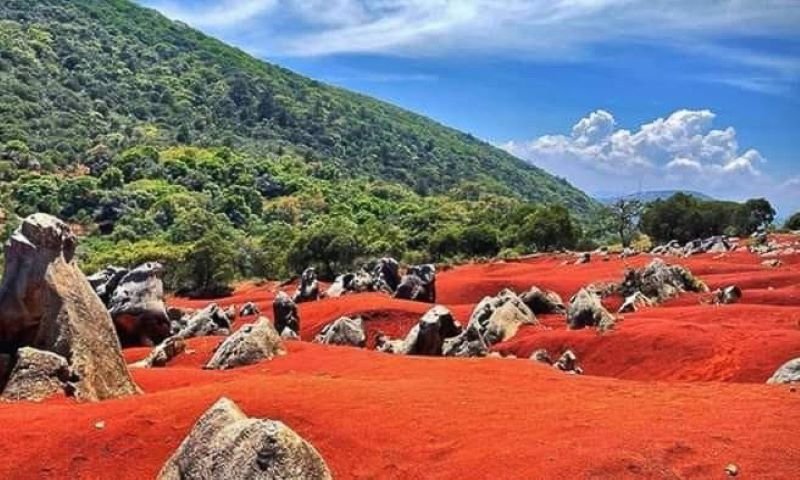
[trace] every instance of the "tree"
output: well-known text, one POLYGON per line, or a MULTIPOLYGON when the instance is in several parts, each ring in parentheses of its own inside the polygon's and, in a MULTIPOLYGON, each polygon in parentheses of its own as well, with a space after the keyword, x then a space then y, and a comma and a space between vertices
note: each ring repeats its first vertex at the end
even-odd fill
POLYGON ((638 220, 643 210, 643 205, 641 201, 634 199, 630 199, 620 198, 609 207, 614 223, 615 230, 619 236, 623 247, 628 247, 637 229, 638 220))
POLYGON ((800 230, 800 212, 797 212, 791 216, 787 221, 785 225, 786 229, 795 231, 800 230))
POLYGON ((569 212, 563 205, 551 205, 538 208, 535 212, 526 217, 518 233, 518 244, 528 250, 549 251, 564 248, 573 248, 580 237, 580 230, 573 220, 569 212))
POLYGON ((353 267, 355 261, 363 252, 363 247, 355 233, 355 225, 348 221, 339 218, 335 218, 315 224, 300 233, 297 238, 293 241, 288 254, 288 262, 293 271, 297 273, 302 272, 307 266, 314 266, 322 279, 333 280, 335 276, 353 267))
POLYGON ((231 290, 229 285, 235 276, 236 249, 220 229, 214 229, 206 233, 191 247, 182 264, 177 267, 178 274, 175 279, 181 290, 189 293, 193 296, 216 296, 231 290))
POLYGON ((749 235, 761 228, 765 228, 772 224, 775 218, 776 212, 768 200, 761 198, 756 199, 751 199, 742 204, 736 217, 736 226, 740 235, 749 235))
POLYGON ((465 228, 461 233, 460 246, 461 253, 471 256, 493 256, 497 254, 500 248, 499 240, 497 231, 489 225, 481 224, 465 228))

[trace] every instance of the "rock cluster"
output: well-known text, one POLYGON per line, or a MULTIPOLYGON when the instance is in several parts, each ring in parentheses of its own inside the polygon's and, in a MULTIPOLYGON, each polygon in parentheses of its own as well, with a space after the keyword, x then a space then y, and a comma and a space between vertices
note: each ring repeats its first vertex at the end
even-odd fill
POLYGON ((738 247, 736 239, 720 236, 712 236, 704 239, 697 239, 690 241, 683 245, 676 240, 654 247, 649 253, 660 256, 673 256, 686 257, 706 253, 724 253, 736 250, 738 247))
POLYGON ((67 225, 56 218, 45 214, 35 214, 26 218, 5 245, 5 269, 0 290, 0 353, 6 365, 7 386, 0 384, 0 390, 13 389, 8 395, 27 400, 20 392, 30 392, 32 399, 40 399, 44 385, 52 386, 69 378, 69 393, 80 400, 96 401, 134 394, 138 392, 124 362, 119 341, 107 309, 74 261, 76 239, 67 225), (67 374, 61 360, 67 361, 67 374))
POLYGON ((689 270, 679 265, 667 265, 662 259, 654 259, 649 265, 642 269, 630 269, 626 272, 625 277, 619 288, 620 292, 627 297, 639 292, 655 302, 662 302, 685 292, 705 292, 709 291, 704 283, 692 275, 689 270))

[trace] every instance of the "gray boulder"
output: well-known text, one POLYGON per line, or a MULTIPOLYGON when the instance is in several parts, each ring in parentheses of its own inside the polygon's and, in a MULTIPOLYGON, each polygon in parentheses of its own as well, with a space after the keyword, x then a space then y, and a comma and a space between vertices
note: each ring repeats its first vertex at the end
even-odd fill
POLYGON ((529 359, 536 362, 543 363, 550 365, 554 364, 550 356, 549 352, 545 349, 537 349, 530 355, 529 359))
POLYGON ((351 346, 363 348, 366 344, 366 336, 363 319, 359 317, 354 318, 342 317, 325 326, 319 334, 315 338, 313 342, 330 345, 351 346))
POLYGON ((86 278, 95 291, 106 306, 108 306, 114 292, 122 279, 129 271, 128 269, 114 266, 107 266, 102 270, 86 278))
POLYGON ((737 286, 729 286, 718 290, 715 294, 714 302, 721 305, 725 305, 737 303, 741 300, 743 294, 741 289, 737 286))
POLYGON ((66 359, 77 379, 74 383, 74 396, 80 400, 95 401, 139 393, 122 358, 120 344, 108 311, 75 262, 76 239, 67 225, 56 218, 45 214, 34 214, 25 219, 5 246, 5 269, 0 290, 0 353, 16 357, 19 349, 26 346, 56 354, 66 359))
POLYGON ((786 363, 779 368, 767 382, 767 384, 781 384, 800 383, 800 358, 796 358, 786 363))
POLYGON ((71 395, 74 388, 72 383, 77 379, 65 358, 52 352, 39 350, 28 347, 22 347, 17 354, 17 361, 3 390, 0 399, 7 401, 27 401, 38 402, 57 395, 71 395))
POLYGON ((170 337, 154 348, 145 359, 130 365, 131 367, 142 368, 164 367, 172 359, 186 350, 186 344, 184 340, 176 337, 170 337))
POLYGON ((411 266, 402 278, 394 294, 395 298, 422 302, 435 303, 436 299, 436 290, 435 286, 436 278, 436 269, 434 265, 430 264, 411 266))
POLYGON ((245 325, 222 342, 204 368, 221 370, 254 364, 263 360, 269 360, 275 357, 286 353, 283 342, 277 332, 268 319, 262 317, 256 323, 245 325))
POLYGON ((389 340, 384 337, 380 338, 377 343, 377 350, 388 353, 423 356, 442 356, 445 340, 461 334, 461 327, 448 309, 442 306, 435 306, 423 315, 419 322, 410 330, 405 339, 401 341, 389 340))
POLYGON ((578 364, 576 355, 570 350, 566 350, 559 359, 559 360, 554 363, 553 367, 559 370, 567 373, 580 375, 583 374, 583 370, 578 364))
POLYGON ((319 300, 320 295, 319 284, 316 272, 312 266, 302 272, 299 287, 292 300, 297 304, 319 300))
POLYGON ((571 299, 567 314, 567 324, 570 329, 580 329, 588 327, 595 327, 602 331, 610 330, 614 325, 616 320, 606 309, 602 304, 599 296, 586 288, 582 289, 571 299))
POLYGON ((174 337, 180 339, 186 339, 194 337, 209 336, 226 336, 230 334, 232 319, 215 303, 211 303, 203 309, 193 314, 179 323, 173 324, 174 337))
POLYGON ((281 422, 249 418, 231 401, 223 397, 201 416, 188 435, 166 463, 158 475, 157 480, 236 480, 240 479, 261 480, 295 479, 312 480, 331 480, 332 476, 326 464, 314 447, 281 422))
POLYGON ((248 302, 242 306, 242 307, 239 311, 239 316, 244 317, 258 315, 260 314, 260 310, 256 304, 252 302, 248 302))
POLYGON ((557 293, 547 290, 543 290, 533 285, 531 289, 520 295, 520 299, 525 303, 534 315, 545 314, 566 314, 566 308, 562 299, 557 293))
POLYGON ((377 291, 381 291, 392 294, 396 290, 399 285, 401 280, 399 272, 399 263, 394 258, 388 257, 383 257, 376 262, 372 272, 372 276, 375 284, 373 288, 377 291))
POLYGON ((692 275, 689 270, 679 265, 667 265, 662 259, 654 259, 649 265, 642 269, 630 269, 626 272, 625 277, 620 287, 622 294, 627 297, 640 292, 655 302, 662 302, 685 292, 705 292, 709 291, 704 283, 692 275))
POLYGON ((120 280, 109 301, 109 311, 121 341, 125 345, 142 345, 151 346, 159 343, 170 335, 170 322, 164 302, 163 282, 160 278, 163 272, 163 266, 156 262, 149 262, 139 266, 124 275, 120 280))
POLYGON ((273 310, 275 329, 281 333, 287 328, 299 335, 300 331, 300 321, 297 306, 285 292, 279 292, 273 302, 273 310))

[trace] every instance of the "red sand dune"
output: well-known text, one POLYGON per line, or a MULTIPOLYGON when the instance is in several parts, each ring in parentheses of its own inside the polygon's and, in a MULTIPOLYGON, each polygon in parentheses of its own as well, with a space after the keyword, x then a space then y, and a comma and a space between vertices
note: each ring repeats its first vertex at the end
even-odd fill
MULTIPOLYGON (((76 404, 64 398, 40 404, 0 405, 0 446, 6 457, 0 464, 0 478, 152 478, 204 410, 222 395, 232 398, 250 415, 282 420, 318 447, 337 478, 370 479, 725 478, 724 467, 733 462, 741 468, 740 478, 800 479, 800 392, 795 388, 763 385, 765 380, 784 362, 800 355, 800 256, 782 258, 784 267, 764 268, 759 257, 744 253, 668 260, 686 265, 713 288, 735 284, 745 289, 741 304, 719 307, 705 303, 706 295, 685 295, 662 306, 627 315, 613 332, 600 336, 593 330, 567 331, 562 317, 542 317, 543 326, 522 328, 516 337, 496 349, 521 359, 452 359, 397 357, 352 348, 326 347, 303 342, 290 343, 288 356, 245 368, 222 372, 201 370, 220 338, 191 339, 188 352, 163 369, 133 371, 145 395, 95 404, 76 404), (525 359, 535 349, 544 347, 556 354, 569 347, 575 351, 587 375, 581 377, 565 375, 525 359)), ((590 282, 619 280, 627 265, 642 266, 650 257, 563 266, 566 257, 549 256, 516 262, 460 266, 440 274, 436 283, 440 301, 465 323, 475 303, 507 286, 521 292, 534 284, 568 297, 590 282)), ((303 340, 309 340, 327 323, 343 315, 363 315, 371 338, 380 330, 401 337, 430 306, 372 294, 364 294, 300 305, 303 340)), ((232 298, 218 301, 223 305, 254 300, 269 317, 277 284, 243 285, 232 298)), ((148 349, 127 349, 129 362, 143 357, 148 349)), ((173 305, 201 307, 207 303, 172 299, 173 305)))

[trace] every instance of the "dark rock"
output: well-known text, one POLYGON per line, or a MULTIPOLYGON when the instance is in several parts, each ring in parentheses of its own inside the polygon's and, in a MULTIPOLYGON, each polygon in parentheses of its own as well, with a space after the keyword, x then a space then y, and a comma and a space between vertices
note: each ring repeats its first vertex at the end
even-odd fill
POLYGON ((177 325, 178 329, 173 336, 179 339, 186 339, 194 337, 209 336, 226 336, 230 334, 231 328, 231 320, 223 310, 215 303, 211 303, 206 307, 190 316, 185 322, 177 325))
POLYGON ((209 369, 227 369, 254 364, 263 360, 269 360, 275 357, 286 353, 282 340, 267 318, 262 317, 256 323, 245 325, 222 342, 204 368, 209 369))
POLYGON ((388 293, 394 293, 400 283, 399 264, 395 259, 388 257, 384 257, 377 261, 373 270, 372 274, 375 284, 374 288, 378 291, 382 291, 388 293))
POLYGON ((323 344, 332 345, 351 346, 363 348, 366 344, 366 334, 364 328, 364 323, 361 317, 352 318, 346 317, 342 317, 325 326, 319 334, 315 337, 314 342, 323 344))
POLYGON ((538 349, 533 352, 529 358, 530 360, 545 364, 552 365, 553 363, 552 359, 546 349, 538 349))
POLYGON ((566 308, 562 299, 557 293, 550 291, 540 289, 534 285, 529 291, 523 293, 520 298, 530 309, 534 315, 545 314, 566 314, 566 308))
POLYGON ((443 346, 443 356, 450 357, 485 357, 489 352, 489 347, 486 343, 481 332, 478 330, 477 326, 468 326, 460 335, 446 340, 443 346))
POLYGON ((715 303, 724 305, 738 303, 741 299, 743 294, 741 289, 737 286, 729 286, 718 290, 715 294, 715 303))
POLYGON ((108 306, 114 292, 122 279, 129 271, 128 269, 114 266, 108 266, 102 270, 86 278, 92 287, 106 306, 108 306))
POLYGON ((7 401, 27 401, 38 402, 57 395, 70 395, 74 388, 71 382, 77 380, 65 358, 52 352, 39 350, 28 347, 22 347, 17 353, 17 361, 3 390, 1 399, 7 401))
POLYGON ((446 339, 454 337, 461 333, 461 327, 448 309, 442 306, 435 306, 427 312, 409 332, 404 340, 396 341, 381 339, 377 350, 389 353, 424 356, 441 356, 443 352, 443 346, 446 339))
POLYGON ((584 288, 582 289, 571 299, 567 314, 567 324, 570 329, 580 329, 591 326, 596 327, 601 331, 605 331, 613 328, 616 320, 606 309, 602 304, 598 295, 584 288))
POLYGON ((151 346, 159 343, 169 336, 171 326, 164 302, 163 283, 160 277, 164 271, 162 265, 156 262, 150 262, 139 266, 126 274, 121 278, 117 287, 112 294, 109 304, 109 311, 121 341, 123 345, 144 345, 151 346))
POLYGON ((74 383, 74 395, 77 399, 93 401, 135 394, 138 390, 127 369, 121 353, 120 344, 108 311, 74 261, 76 239, 67 225, 54 217, 44 214, 37 214, 27 217, 5 245, 5 271, 0 289, 0 353, 16 355, 19 348, 28 346, 57 354, 66 359, 78 379, 74 383))
POLYGON ((183 442, 168 460, 158 475, 157 480, 201 480, 276 479, 331 480, 332 476, 326 464, 314 447, 281 422, 248 418, 232 401, 222 397, 199 419, 183 442))
POLYGON ((300 321, 296 304, 292 300, 285 292, 279 292, 273 302, 273 310, 275 329, 279 332, 283 332, 287 327, 299 336, 300 330, 300 321))
POLYGON ((435 286, 436 276, 436 269, 434 265, 430 264, 411 266, 403 277, 394 294, 395 298, 431 303, 435 303, 436 299, 436 290, 435 286))
POLYGON ((583 370, 577 363, 577 356, 570 350, 566 350, 562 355, 557 362, 552 365, 559 370, 567 373, 580 375, 583 374, 583 370))
POLYGON ((243 305, 239 312, 239 317, 244 317, 256 315, 260 315, 260 310, 256 304, 252 302, 248 302, 244 305, 243 305))
POLYGON ((293 297, 293 301, 297 304, 305 302, 315 301, 319 299, 320 295, 318 278, 315 270, 313 267, 309 267, 302 273, 298 290, 293 297))
POLYGON ((767 382, 769 384, 779 384, 800 383, 800 358, 797 358, 786 363, 779 368, 767 382))

